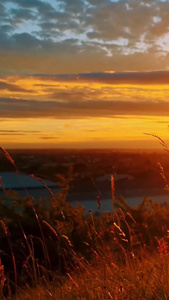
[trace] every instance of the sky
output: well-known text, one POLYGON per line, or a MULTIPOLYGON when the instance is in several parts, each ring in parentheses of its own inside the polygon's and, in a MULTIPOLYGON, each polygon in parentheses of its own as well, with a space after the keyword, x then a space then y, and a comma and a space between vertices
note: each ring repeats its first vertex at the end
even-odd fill
POLYGON ((6 148, 133 148, 140 149, 161 147, 157 139, 144 133, 157 135, 167 143, 169 143, 169 20, 168 16, 169 6, 169 1, 161 0, 61 0, 2 0, 0 6, 0 146, 6 148))

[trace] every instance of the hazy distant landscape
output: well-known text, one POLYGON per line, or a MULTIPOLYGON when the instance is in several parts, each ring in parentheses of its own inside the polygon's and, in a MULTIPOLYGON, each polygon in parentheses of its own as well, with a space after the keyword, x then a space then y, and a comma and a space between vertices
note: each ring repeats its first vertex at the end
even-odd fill
MULTIPOLYGON (((143 196, 147 193, 149 195, 166 193, 164 192, 165 183, 160 174, 159 162, 164 167, 166 178, 169 176, 169 166, 168 153, 163 150, 116 150, 106 149, 96 150, 92 149, 86 150, 44 150, 40 149, 26 150, 8 150, 11 155, 14 159, 19 171, 29 175, 33 173, 35 176, 56 182, 58 173, 69 180, 69 194, 78 193, 90 193, 99 191, 104 194, 111 192, 110 181, 110 176, 114 175, 116 190, 116 196, 143 196)), ((13 167, 8 160, 4 160, 3 153, 0 157, 1 167, 1 172, 8 171, 15 171, 13 167)))
MULTIPOLYGON (((51 182, 49 186, 56 195, 60 189, 57 185, 58 175, 68 180, 69 192, 68 190, 67 201, 75 204, 76 202, 83 203, 87 210, 95 208, 95 212, 97 208, 97 196, 99 195, 102 203, 104 201, 104 212, 106 208, 105 202, 108 204, 106 209, 110 210, 112 198, 111 185, 111 175, 113 175, 115 182, 115 197, 122 196, 132 205, 140 203, 143 198, 147 196, 155 200, 159 198, 160 203, 166 202, 168 196, 168 192, 165 188, 166 184, 160 173, 159 163, 164 166, 166 179, 169 178, 169 168, 168 153, 162 150, 113 150, 109 149, 77 150, 69 149, 53 150, 31 149, 29 150, 8 150, 14 159, 17 166, 21 173, 27 175, 33 174, 38 177, 51 182), (53 181, 53 189, 51 186, 53 181)), ((43 186, 40 188, 29 189, 29 195, 37 198, 41 197, 46 198, 51 195, 43 186)), ((4 160, 2 153, 0 157, 1 163, 1 172, 11 172, 15 169, 8 160, 4 160)), ((27 196, 24 185, 24 179, 15 185, 14 189, 22 198, 27 196)), ((2 188, 0 196, 4 195, 2 188)), ((9 177, 8 181, 13 179, 9 177)), ((10 189, 7 184, 6 188, 10 189)))

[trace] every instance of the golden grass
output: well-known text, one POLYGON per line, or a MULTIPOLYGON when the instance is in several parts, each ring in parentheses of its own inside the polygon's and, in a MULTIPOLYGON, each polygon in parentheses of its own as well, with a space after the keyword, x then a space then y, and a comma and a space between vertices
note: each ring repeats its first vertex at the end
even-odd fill
MULTIPOLYGON (((162 238, 156 237, 156 245, 152 239, 153 246, 139 242, 139 232, 134 236, 132 227, 138 224, 131 212, 133 211, 137 217, 145 215, 145 222, 143 230, 146 231, 147 211, 145 210, 146 206, 149 202, 145 199, 141 204, 139 209, 133 210, 126 204, 124 200, 121 200, 121 207, 115 215, 107 215, 103 216, 109 226, 105 227, 103 220, 99 223, 103 226, 97 227, 94 216, 91 211, 88 219, 83 221, 87 229, 88 242, 82 240, 84 247, 89 249, 92 257, 89 260, 77 252, 69 236, 58 231, 46 220, 41 220, 33 204, 31 203, 32 210, 37 222, 40 233, 40 237, 32 236, 28 237, 22 228, 22 233, 25 240, 28 252, 23 266, 32 281, 24 287, 17 285, 17 273, 16 264, 9 232, 7 227, 2 219, 1 224, 9 245, 12 257, 14 276, 15 295, 13 296, 8 292, 8 300, 72 300, 104 300, 108 299, 119 300, 141 300, 143 299, 156 300, 160 299, 167 300, 169 293, 169 265, 168 232, 166 227, 162 238), (50 266, 50 259, 42 226, 42 223, 53 234, 57 243, 58 253, 65 261, 67 269, 63 275, 60 270, 51 271, 50 266), (39 239, 42 245, 44 256, 44 266, 39 264, 35 256, 34 239, 39 239), (70 255, 71 259, 71 264, 66 261, 70 255), (132 243, 135 237, 138 244, 132 243), (108 242, 104 239, 107 234, 108 242), (64 247, 60 248, 61 242, 64 247)), ((8 278, 4 275, 5 267, 0 260, 0 293, 1 299, 5 299, 4 294, 4 285, 8 278)), ((112 198, 115 202, 115 194, 114 179, 112 176, 111 181, 112 198)), ((4 150, 0 148, 8 160, 16 167, 14 162, 10 155, 4 150)), ((154 217, 158 210, 156 206, 152 206, 154 217)), ((60 210, 63 220, 67 219, 61 209, 60 210)), ((165 149, 166 146, 160 138, 160 141, 165 149)), ((98 206, 100 206, 100 198, 97 198, 98 206)), ((161 175, 165 175, 161 166, 161 175)), ((37 180, 42 180, 32 175, 37 180)))
POLYGON ((57 281, 53 284, 48 283, 43 286, 39 286, 35 289, 30 288, 26 290, 17 297, 18 300, 27 300, 31 299, 34 300, 39 299, 44 300, 51 299, 56 300, 60 299, 67 300, 79 299, 84 300, 94 300, 111 299, 118 300, 126 299, 124 300, 159 299, 168 299, 169 291, 169 254, 162 256, 157 252, 153 252, 151 256, 146 249, 142 249, 141 253, 142 257, 138 259, 134 256, 127 257, 125 264, 119 263, 116 261, 113 253, 109 253, 109 257, 105 256, 105 257, 98 256, 97 260, 98 261, 92 264, 86 263, 86 270, 80 271, 77 270, 68 274, 67 278, 62 279, 62 283, 59 285, 57 281))

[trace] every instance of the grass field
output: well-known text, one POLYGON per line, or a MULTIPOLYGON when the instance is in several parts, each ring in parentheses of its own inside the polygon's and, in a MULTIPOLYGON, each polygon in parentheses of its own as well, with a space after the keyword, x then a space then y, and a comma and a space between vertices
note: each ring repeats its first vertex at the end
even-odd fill
MULTIPOLYGON (((112 200, 114 207, 113 212, 107 212, 102 215, 95 215, 91 212, 86 217, 83 207, 79 205, 74 208, 66 201, 68 190, 68 182, 61 176, 58 183, 62 189, 60 193, 56 195, 51 194, 51 198, 46 201, 51 203, 48 210, 44 210, 42 200, 35 204, 31 196, 21 200, 15 193, 11 199, 11 206, 7 208, 2 198, 0 202, 0 237, 1 241, 0 252, 0 291, 1 299, 16 299, 21 300, 34 299, 61 299, 65 300, 74 299, 131 299, 168 299, 169 293, 169 210, 168 205, 155 203, 149 198, 144 198, 141 204, 134 208, 128 206, 123 198, 115 199, 115 188, 113 178, 111 182, 112 200), (21 208, 16 211, 16 207, 21 208)), ((5 156, 18 170, 11 156, 3 149, 5 156)), ((96 199, 99 208, 102 204, 100 198, 96 199)))

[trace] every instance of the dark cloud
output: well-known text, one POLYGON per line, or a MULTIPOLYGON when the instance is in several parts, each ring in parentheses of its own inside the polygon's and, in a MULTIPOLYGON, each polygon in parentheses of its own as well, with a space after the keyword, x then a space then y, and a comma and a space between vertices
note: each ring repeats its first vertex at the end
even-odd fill
POLYGON ((90 100, 94 99, 94 100, 100 95, 100 91, 98 91, 96 90, 91 92, 90 88, 85 87, 85 88, 68 89, 64 91, 64 90, 54 92, 50 94, 49 93, 49 98, 52 99, 64 101, 79 100, 88 100, 90 97, 90 100))
POLYGON ((38 133, 41 131, 38 131, 34 130, 36 131, 26 130, 0 130, 0 134, 3 134, 1 133, 5 134, 9 133, 7 134, 17 134, 15 133, 21 134, 34 133, 38 133))
POLYGON ((11 2, 18 5, 18 6, 26 8, 34 8, 39 9, 37 10, 41 13, 44 13, 49 11, 53 11, 53 10, 52 6, 48 3, 44 2, 46 1, 35 0, 37 1, 32 0, 26 1, 28 0, 10 0, 10 2, 11 2))
POLYGON ((169 106, 169 102, 161 101, 157 102, 139 101, 135 102, 129 101, 98 101, 100 100, 92 101, 67 101, 63 102, 59 101, 44 101, 24 100, 20 100, 5 98, 7 99, 0 98, 0 117, 7 118, 37 118, 46 117, 60 119, 86 118, 91 117, 112 117, 119 115, 123 115, 158 116, 168 116, 169 106))
POLYGON ((1 21, 6 21, 6 16, 7 16, 5 7, 3 3, 0 3, 0 15, 1 21))
POLYGON ((7 25, 0 25, 0 30, 1 36, 3 34, 6 39, 7 37, 7 35, 6 34, 10 33, 12 31, 12 27, 13 26, 9 25, 5 24, 7 25))
POLYGON ((32 51, 40 51, 42 48, 42 42, 33 36, 27 33, 20 33, 22 34, 17 34, 13 35, 13 44, 14 48, 18 49, 19 50, 24 50, 28 49, 32 51))
POLYGON ((26 134, 23 133, 13 133, 15 134, 11 133, 1 133, 0 131, 0 136, 12 136, 10 135, 22 136, 26 134))
MULTIPOLYGON (((35 36, 31 34, 24 32, 25 33, 14 34, 11 36, 9 36, 3 32, 0 38, 0 50, 13 51, 21 53, 28 53, 29 50, 29 56, 32 52, 34 54, 38 54, 39 55, 44 53, 49 54, 49 55, 53 53, 58 54, 65 53, 71 55, 69 54, 74 54, 79 51, 82 47, 81 45, 77 46, 78 40, 79 39, 65 39, 64 41, 60 42, 53 42, 50 38, 42 40, 42 39, 35 36)), ((60 35, 59 31, 57 35, 60 35)), ((36 66, 36 61, 34 63, 36 66)), ((25 62, 21 62, 24 63, 25 66, 25 62)), ((0 31, 1 33, 1 28, 0 31)))
POLYGON ((48 136, 44 137, 46 136, 41 136, 40 139, 48 140, 49 139, 56 139, 56 137, 50 136, 48 136))
POLYGON ((14 84, 10 84, 2 81, 0 81, 0 90, 6 90, 16 92, 24 92, 29 93, 34 91, 23 89, 25 88, 21 88, 20 86, 14 84))
POLYGON ((13 18, 13 22, 14 24, 18 24, 23 22, 27 20, 36 20, 38 16, 36 12, 28 8, 24 9, 20 8, 16 9, 12 8, 10 12, 11 12, 11 17, 13 18))
POLYGON ((111 73, 107 72, 87 73, 72 74, 52 75, 35 74, 34 76, 45 80, 46 82, 49 78, 49 80, 67 82, 96 82, 110 84, 141 84, 145 85, 154 84, 169 84, 169 71, 151 71, 147 72, 117 72, 111 73))
POLYGON ((0 136, 22 136, 30 134, 36 134, 41 132, 39 131, 31 131, 27 130, 29 131, 21 130, 0 130, 0 136))

